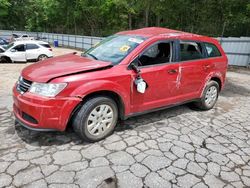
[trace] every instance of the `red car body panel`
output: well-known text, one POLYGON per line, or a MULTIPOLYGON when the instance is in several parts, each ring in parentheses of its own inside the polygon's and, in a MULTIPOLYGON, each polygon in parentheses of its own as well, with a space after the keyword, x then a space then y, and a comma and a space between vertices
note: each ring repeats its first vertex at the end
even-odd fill
POLYGON ((54 57, 52 62, 50 59, 44 60, 43 62, 39 62, 23 69, 22 74, 26 76, 24 77, 29 80, 34 80, 32 79, 36 78, 36 82, 46 82, 52 78, 59 77, 57 76, 65 75, 80 72, 89 71, 95 69, 102 68, 111 65, 111 63, 107 62, 101 62, 87 58, 82 58, 79 56, 74 55, 76 54, 70 53, 72 54, 67 54, 62 56, 54 57))
POLYGON ((34 94, 26 92, 25 95, 20 95, 14 87, 13 91, 14 101, 13 109, 15 116, 25 124, 34 129, 41 130, 45 129, 52 130, 57 130, 61 131, 65 130, 65 126, 68 122, 71 114, 75 107, 81 100, 75 97, 60 97, 56 99, 52 99, 34 95, 34 94), (23 116, 23 112, 31 116, 39 122, 37 123, 33 123, 24 119, 23 116))
POLYGON ((227 66, 227 57, 218 42, 214 39, 208 37, 172 30, 161 28, 145 28, 137 30, 120 32, 119 35, 134 35, 146 37, 148 38, 136 48, 125 58, 117 65, 111 67, 111 63, 94 60, 71 54, 49 59, 40 63, 29 66, 23 70, 21 74, 24 78, 33 82, 68 83, 67 87, 55 97, 51 98, 38 96, 29 92, 22 94, 17 91, 15 85, 13 89, 14 107, 14 112, 17 118, 23 123, 29 127, 37 129, 54 129, 64 131, 74 111, 81 102, 88 96, 97 92, 113 92, 119 96, 123 113, 121 118, 125 118, 135 114, 196 99, 200 98, 207 82, 213 78, 219 79, 222 90, 224 86, 227 66), (137 92, 134 82, 136 75, 134 71, 128 68, 129 64, 147 47, 156 42, 168 40, 175 41, 188 40, 212 43, 218 48, 222 56, 214 58, 210 58, 188 61, 184 63, 176 62, 154 66, 150 66, 141 68, 141 74, 143 78, 148 84, 148 88, 144 94, 137 92), (25 120, 21 115, 23 112, 31 116, 38 121, 35 125, 25 120), (169 70, 176 70, 175 74, 170 73, 169 70))

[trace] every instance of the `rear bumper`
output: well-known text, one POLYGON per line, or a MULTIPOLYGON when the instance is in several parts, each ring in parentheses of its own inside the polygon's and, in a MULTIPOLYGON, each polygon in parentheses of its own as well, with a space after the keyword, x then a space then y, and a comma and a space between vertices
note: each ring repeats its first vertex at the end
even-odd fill
POLYGON ((50 98, 38 96, 28 92, 21 94, 17 91, 14 85, 13 92, 13 98, 14 102, 13 107, 13 111, 17 121, 23 126, 29 129, 39 131, 64 131, 71 116, 72 112, 75 108, 81 101, 81 99, 74 97, 60 97, 50 98))

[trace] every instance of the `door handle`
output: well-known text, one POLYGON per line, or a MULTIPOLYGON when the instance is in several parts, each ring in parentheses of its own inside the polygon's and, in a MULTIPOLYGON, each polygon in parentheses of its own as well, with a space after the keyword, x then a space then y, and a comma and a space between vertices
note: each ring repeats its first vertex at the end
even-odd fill
POLYGON ((169 72, 167 73, 172 74, 176 74, 178 72, 177 69, 171 69, 167 71, 169 72))

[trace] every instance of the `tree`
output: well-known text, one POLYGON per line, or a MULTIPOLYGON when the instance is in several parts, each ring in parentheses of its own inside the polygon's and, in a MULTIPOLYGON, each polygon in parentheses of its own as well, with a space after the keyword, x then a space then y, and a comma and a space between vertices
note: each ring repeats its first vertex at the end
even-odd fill
POLYGON ((38 31, 64 33, 99 36, 106 36, 121 30, 133 29, 150 26, 158 26, 211 36, 250 36, 250 0, 142 0, 51 0, 0 0, 0 28, 5 29, 38 31))

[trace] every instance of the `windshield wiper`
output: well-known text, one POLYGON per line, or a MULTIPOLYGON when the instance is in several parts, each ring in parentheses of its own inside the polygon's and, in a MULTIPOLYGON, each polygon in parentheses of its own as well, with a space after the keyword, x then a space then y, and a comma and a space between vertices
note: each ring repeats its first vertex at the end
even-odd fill
POLYGON ((92 54, 90 53, 85 53, 90 56, 96 60, 98 60, 98 58, 92 54))

